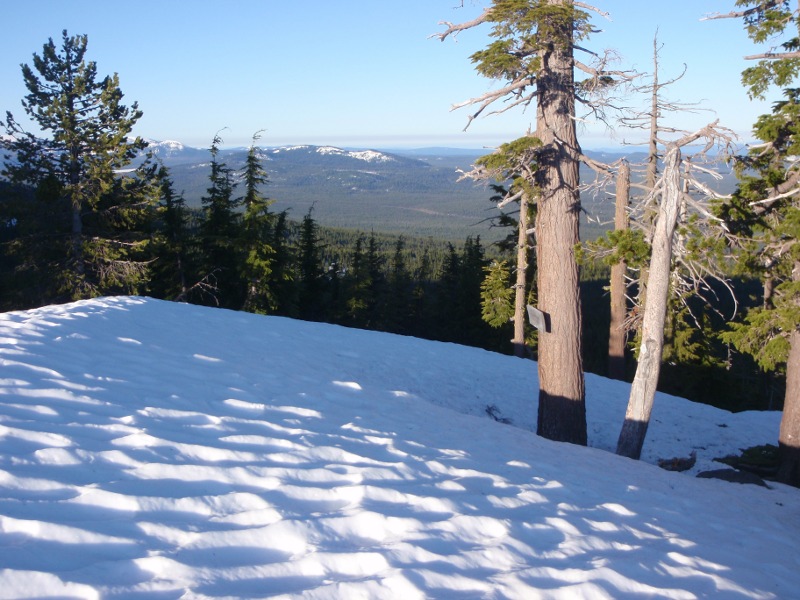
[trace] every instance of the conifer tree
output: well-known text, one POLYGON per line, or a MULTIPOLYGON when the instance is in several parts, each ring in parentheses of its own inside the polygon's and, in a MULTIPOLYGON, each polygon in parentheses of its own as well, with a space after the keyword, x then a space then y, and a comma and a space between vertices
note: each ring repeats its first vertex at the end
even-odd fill
POLYGON ((485 268, 486 276, 481 284, 482 314, 484 320, 492 327, 500 327, 510 322, 514 316, 514 290, 510 283, 511 274, 506 260, 494 261, 485 268))
MULTIPOLYGON (((536 187, 537 155, 541 144, 538 139, 530 135, 526 136, 502 145, 493 153, 479 158, 473 170, 464 176, 468 178, 509 182, 509 189, 505 190, 502 186, 494 186, 496 190, 502 190, 502 195, 493 197, 498 203, 498 208, 502 208, 511 203, 516 201, 519 207, 517 219, 504 213, 501 216, 501 222, 513 225, 516 231, 516 238, 514 243, 516 268, 515 273, 513 311, 509 319, 514 325, 514 336, 512 340, 515 355, 522 358, 525 354, 528 289, 528 268, 531 251, 531 213, 535 207, 532 200, 537 194, 536 187)), ((495 295, 484 295, 484 318, 495 327, 500 327, 498 308, 501 306, 493 301, 505 296, 505 292, 497 288, 499 271, 488 271, 488 275, 493 276, 491 283, 495 290, 495 295)))
POLYGON ((738 264, 764 281, 763 305, 748 312, 745 322, 734 326, 726 338, 740 350, 753 355, 763 369, 772 370, 786 365, 786 390, 779 436, 781 463, 778 476, 784 482, 800 486, 800 161, 800 89, 790 87, 800 75, 800 8, 792 8, 788 1, 738 0, 735 5, 743 10, 720 16, 742 18, 750 38, 757 44, 783 35, 781 47, 771 52, 745 57, 759 62, 743 71, 742 81, 753 97, 764 98, 771 84, 783 88, 783 99, 775 103, 771 114, 762 115, 755 124, 754 133, 762 142, 754 147, 748 156, 740 157, 737 167, 741 182, 731 201, 724 203, 720 211, 735 235, 736 250, 741 253, 738 264))
POLYGON ((436 290, 436 295, 434 305, 434 321, 432 329, 434 333, 434 338, 447 341, 459 341, 462 323, 460 321, 461 291, 459 287, 462 262, 461 257, 452 243, 448 243, 447 250, 436 290))
MULTIPOLYGON (((536 130, 532 133, 541 143, 535 182, 537 189, 536 243, 537 247, 538 308, 548 316, 551 327, 539 337, 539 395, 537 433, 543 437, 585 445, 587 441, 584 382, 581 349, 581 311, 578 267, 575 252, 578 243, 579 189, 579 164, 582 157, 576 134, 576 99, 586 100, 594 92, 607 89, 621 74, 608 71, 603 56, 595 66, 584 65, 575 55, 578 45, 591 31, 588 12, 578 9, 587 5, 569 0, 494 0, 478 18, 461 24, 448 24, 440 39, 489 22, 493 40, 487 48, 472 55, 477 71, 488 78, 501 81, 503 86, 456 106, 478 106, 469 119, 473 120, 499 99, 508 102, 500 113, 516 106, 526 106, 536 101, 536 130), (587 78, 576 81, 575 70, 583 72, 587 78)), ((600 111, 602 106, 588 102, 593 111, 600 111)))
POLYGON ((263 196, 259 189, 270 181, 258 153, 256 142, 259 138, 259 133, 255 133, 249 149, 242 175, 245 191, 244 197, 241 201, 244 207, 244 213, 242 225, 242 252, 244 256, 243 279, 247 287, 245 297, 244 310, 259 313, 266 313, 276 309, 276 302, 269 286, 275 250, 269 245, 269 238, 274 222, 274 217, 268 210, 273 201, 263 196))
POLYGON ((156 175, 158 188, 160 192, 159 213, 161 225, 159 239, 154 252, 156 258, 153 270, 153 281, 151 287, 156 297, 178 300, 186 300, 189 289, 188 281, 190 276, 189 271, 190 236, 188 230, 188 217, 184 197, 174 192, 174 185, 167 167, 160 165, 156 175))
POLYGON ((371 283, 364 247, 366 239, 363 234, 359 234, 355 241, 346 280, 346 293, 347 297, 346 304, 347 317, 350 324, 359 327, 365 327, 368 319, 367 313, 371 283))
POLYGON ((384 321, 388 331, 397 333, 408 334, 411 326, 411 306, 412 280, 406 263, 405 246, 405 238, 401 235, 396 242, 390 266, 388 286, 388 295, 386 305, 386 314, 384 321))
POLYGON ((282 315, 293 316, 297 315, 297 291, 295 285, 296 271, 294 267, 294 258, 290 241, 290 230, 287 212, 283 211, 277 214, 274 225, 269 238, 269 245, 273 251, 268 286, 270 295, 274 302, 274 311, 282 315))
POLYGON ((50 38, 40 53, 33 55, 33 66, 22 64, 22 75, 29 94, 21 101, 25 112, 47 137, 39 137, 24 130, 9 112, 4 126, 10 139, 5 145, 15 159, 6 163, 4 174, 12 183, 31 187, 54 208, 59 207, 48 221, 39 223, 35 235, 49 250, 48 277, 54 286, 42 301, 66 300, 115 293, 137 293, 147 281, 147 227, 153 216, 151 209, 156 199, 150 182, 154 172, 146 161, 133 176, 121 178, 115 174, 128 165, 147 144, 140 137, 130 140, 131 131, 142 114, 135 101, 130 107, 123 104, 118 74, 98 78, 96 62, 86 60, 87 35, 70 36, 63 30, 60 48, 50 38))
POLYGON ((1 209, 6 219, 3 229, 2 257, 5 266, 2 284, 3 311, 34 307, 64 299, 62 285, 67 249, 65 241, 69 238, 71 218, 69 204, 61 192, 61 187, 55 177, 46 177, 34 190, 7 185, 1 209))
POLYGON ((321 255, 319 232, 319 227, 312 215, 313 205, 304 217, 301 226, 297 255, 298 285, 298 309, 300 318, 315 321, 323 320, 325 312, 325 301, 324 271, 321 255))
POLYGON ((416 337, 427 338, 431 336, 431 304, 430 293, 433 275, 430 256, 427 248, 425 248, 413 276, 412 302, 411 309, 411 323, 412 328, 410 334, 416 337))
POLYGON ((384 271, 384 258, 380 252, 379 245, 375 233, 371 232, 367 245, 366 259, 369 284, 367 302, 367 321, 366 326, 373 329, 379 329, 383 328, 386 285, 386 277, 384 271))
POLYGON ((204 276, 214 288, 213 303, 226 308, 241 308, 244 296, 240 279, 241 251, 237 242, 240 236, 240 216, 236 211, 240 203, 233 196, 235 187, 232 170, 219 156, 221 137, 216 133, 210 146, 211 161, 209 177, 210 186, 201 200, 204 211, 203 221, 201 227, 201 240, 204 257, 204 276))

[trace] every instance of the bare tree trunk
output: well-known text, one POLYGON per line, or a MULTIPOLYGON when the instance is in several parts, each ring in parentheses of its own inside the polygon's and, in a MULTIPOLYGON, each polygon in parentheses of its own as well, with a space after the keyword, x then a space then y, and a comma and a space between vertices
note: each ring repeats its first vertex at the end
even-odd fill
MULTIPOLYGON (((786 381, 786 388, 783 411, 780 428, 779 440, 780 456, 781 462, 777 478, 784 483, 800 487, 800 329, 796 328, 789 337, 790 345, 790 352, 787 360, 786 381)), ((800 263, 795 265, 792 278, 796 281, 800 280, 800 263)))
MULTIPOLYGON (((539 308, 549 322, 539 337, 538 368, 540 389, 539 394, 537 433, 545 438, 585 445, 587 441, 584 377, 582 368, 581 339, 582 332, 578 266, 574 250, 579 241, 579 170, 580 152, 575 129, 575 110, 572 44, 562 38, 573 33, 554 32, 552 44, 542 44, 541 67, 536 79, 538 97, 536 134, 542 143, 537 181, 539 193, 536 223, 537 271, 539 308)), ((549 0, 550 5, 571 4, 571 0, 549 0)))
MULTIPOLYGON (((610 290, 611 318, 609 336, 608 365, 608 377, 620 380, 625 380, 625 353, 627 337, 625 328, 626 308, 626 289, 625 276, 627 265, 623 260, 611 267, 610 290)), ((620 165, 616 181, 615 214, 615 231, 623 231, 628 229, 628 217, 627 213, 630 189, 630 168, 628 162, 623 160, 620 165)))
MULTIPOLYGON (((658 164, 659 156, 658 149, 659 119, 661 108, 659 100, 659 94, 662 87, 659 83, 659 64, 657 38, 653 39, 653 80, 651 90, 651 105, 649 113, 649 130, 648 155, 645 179, 646 190, 652 191, 655 187, 658 175, 658 164)), ((637 298, 637 305, 641 308, 646 305, 649 273, 649 267, 643 266, 640 271, 637 298)), ((643 220, 649 225, 655 217, 653 210, 646 205, 643 220)))
POLYGON ((617 453, 635 459, 640 457, 648 427, 659 376, 664 339, 664 329, 670 281, 673 239, 679 211, 681 195, 680 180, 680 147, 671 144, 666 153, 661 200, 653 239, 648 281, 647 299, 644 309, 638 363, 636 372, 632 385, 624 423, 618 440, 617 453))
POLYGON ((529 211, 527 194, 523 194, 520 200, 520 204, 518 241, 516 271, 514 326, 514 337, 512 341, 514 349, 514 355, 521 358, 525 356, 525 332, 526 310, 526 289, 528 261, 527 262, 528 246, 529 211))

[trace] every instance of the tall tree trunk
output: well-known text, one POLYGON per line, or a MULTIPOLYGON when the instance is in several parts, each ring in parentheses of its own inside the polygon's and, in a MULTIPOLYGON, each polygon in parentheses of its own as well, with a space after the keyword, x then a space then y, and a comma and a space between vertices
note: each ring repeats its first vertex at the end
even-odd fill
MULTIPOLYGON (((608 377, 620 380, 625 380, 625 353, 627 337, 625 328, 626 308, 626 292, 625 275, 627 267, 626 262, 622 260, 611 267, 610 292, 611 315, 609 337, 608 362, 608 377)), ((628 229, 628 207, 630 188, 630 168, 628 162, 623 159, 620 164, 616 180, 615 215, 615 231, 624 231, 628 229)))
POLYGON ((672 243, 680 207, 681 192, 680 183, 680 148, 673 145, 666 151, 661 200, 653 238, 649 272, 647 297, 644 311, 637 368, 632 385, 624 423, 618 440, 617 453, 635 459, 640 457, 648 427, 660 371, 670 279, 672 254, 672 243))
MULTIPOLYGON (((543 144, 536 184, 540 193, 536 218, 537 275, 539 307, 549 322, 546 331, 541 331, 539 337, 538 368, 540 389, 539 394, 537 434, 546 438, 585 445, 587 441, 584 380, 581 351, 581 311, 579 285, 579 272, 574 250, 579 241, 579 162, 580 152, 575 129, 575 114, 572 32, 553 32, 551 43, 542 45, 541 66, 536 78, 537 92, 537 136, 543 144)), ((553 5, 572 4, 571 0, 548 0, 553 5)))
MULTIPOLYGON (((777 478, 784 483, 800 487, 800 329, 796 328, 790 336, 790 352, 787 360, 786 381, 786 388, 783 411, 780 428, 779 439, 780 456, 781 462, 777 478)), ((800 263, 795 265, 792 278, 796 281, 800 280, 800 263)))
POLYGON ((528 247, 529 210, 527 194, 523 194, 520 200, 519 224, 516 269, 514 328, 514 337, 512 341, 515 356, 524 358, 525 352, 526 290, 528 261, 527 262, 528 247))

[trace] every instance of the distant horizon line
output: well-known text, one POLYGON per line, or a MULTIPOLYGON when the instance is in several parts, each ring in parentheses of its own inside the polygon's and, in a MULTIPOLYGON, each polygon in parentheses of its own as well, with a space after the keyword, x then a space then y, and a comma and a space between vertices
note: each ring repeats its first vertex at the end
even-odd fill
MULTIPOLYGON (((489 153, 498 146, 472 146, 457 144, 450 145, 445 142, 415 145, 398 145, 384 144, 370 145, 323 143, 318 143, 288 143, 264 144, 256 144, 260 148, 275 149, 297 147, 306 147, 323 148, 327 147, 345 150, 362 150, 385 151, 397 153, 406 152, 418 152, 428 150, 446 150, 467 153, 489 153)), ((627 149, 634 152, 636 148, 644 146, 644 144, 623 143, 621 144, 604 146, 588 145, 583 149, 595 152, 619 152, 627 149)), ((171 138, 161 139, 149 138, 142 137, 149 144, 165 144, 172 143, 179 144, 183 147, 198 150, 208 150, 211 145, 196 145, 171 138)), ((249 148, 250 144, 224 144, 220 144, 220 149, 227 150, 245 149, 249 148)))

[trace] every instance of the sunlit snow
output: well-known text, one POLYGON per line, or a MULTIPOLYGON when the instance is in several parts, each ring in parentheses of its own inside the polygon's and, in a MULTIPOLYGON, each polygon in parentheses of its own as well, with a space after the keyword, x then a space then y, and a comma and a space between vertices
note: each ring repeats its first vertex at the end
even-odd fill
POLYGON ((339 155, 369 162, 390 162, 396 160, 393 158, 383 153, 373 150, 351 151, 344 150, 340 148, 328 146, 324 146, 316 148, 316 152, 323 155, 339 155))
POLYGON ((125 296, 0 315, 0 597, 5 598, 442 598, 779 598, 797 598, 800 587, 800 490, 772 484, 767 488, 692 477, 698 471, 722 467, 712 459, 751 445, 776 441, 779 413, 731 413, 659 394, 642 463, 611 454, 624 414, 628 385, 587 376, 590 449, 550 442, 535 436, 536 367, 531 362, 452 344, 125 296), (697 465, 688 473, 666 472, 648 462, 697 452, 697 465), (487 407, 513 425, 491 420, 487 407))

